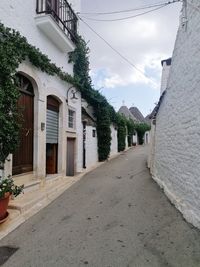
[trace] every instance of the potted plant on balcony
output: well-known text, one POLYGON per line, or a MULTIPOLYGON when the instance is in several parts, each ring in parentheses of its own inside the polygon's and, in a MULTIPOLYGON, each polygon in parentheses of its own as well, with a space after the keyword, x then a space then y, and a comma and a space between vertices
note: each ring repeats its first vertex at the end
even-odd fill
POLYGON ((24 185, 20 186, 15 185, 14 182, 13 178, 10 175, 8 178, 4 178, 0 180, 0 223, 4 222, 8 217, 8 215, 9 215, 7 211, 9 200, 11 195, 15 197, 19 195, 19 194, 23 192, 24 185))

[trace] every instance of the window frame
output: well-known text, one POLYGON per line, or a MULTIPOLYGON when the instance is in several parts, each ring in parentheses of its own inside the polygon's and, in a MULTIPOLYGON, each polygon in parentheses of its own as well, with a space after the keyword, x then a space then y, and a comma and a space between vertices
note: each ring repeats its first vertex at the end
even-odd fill
POLYGON ((67 120, 67 128, 71 130, 76 130, 76 110, 74 108, 68 107, 67 120), (70 116, 70 112, 72 113, 70 116))

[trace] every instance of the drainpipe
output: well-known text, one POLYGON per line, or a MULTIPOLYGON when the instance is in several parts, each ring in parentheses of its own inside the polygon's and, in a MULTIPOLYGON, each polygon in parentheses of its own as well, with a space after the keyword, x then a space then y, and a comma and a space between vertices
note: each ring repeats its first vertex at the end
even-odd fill
POLYGON ((4 166, 1 162, 0 167, 0 181, 4 176, 4 166))
POLYGON ((87 122, 85 119, 83 122, 83 168, 86 169, 86 126, 87 122))

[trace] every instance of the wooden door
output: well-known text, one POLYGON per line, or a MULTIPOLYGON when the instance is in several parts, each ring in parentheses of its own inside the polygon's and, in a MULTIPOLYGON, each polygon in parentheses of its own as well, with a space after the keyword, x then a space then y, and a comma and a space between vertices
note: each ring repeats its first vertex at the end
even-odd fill
POLYGON ((58 144, 59 124, 59 102, 53 97, 48 95, 47 99, 46 128, 46 174, 53 174, 57 173, 58 157, 58 144))
POLYGON ((75 172, 75 138, 67 138, 67 171, 66 175, 69 176, 74 176, 75 172))
POLYGON ((34 98, 32 85, 28 79, 20 75, 21 95, 18 101, 18 105, 21 113, 22 113, 23 117, 22 128, 21 128, 19 137, 20 139, 19 147, 13 155, 13 167, 12 171, 13 175, 29 172, 33 170, 33 136, 34 108, 34 98))
POLYGON ((53 174, 57 173, 57 157, 58 145, 56 144, 47 144, 46 147, 46 173, 49 174, 53 174))

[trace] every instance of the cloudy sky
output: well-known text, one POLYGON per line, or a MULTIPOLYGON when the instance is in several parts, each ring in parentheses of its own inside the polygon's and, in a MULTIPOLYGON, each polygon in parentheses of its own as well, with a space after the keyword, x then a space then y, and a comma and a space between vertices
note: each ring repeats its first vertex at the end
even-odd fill
MULTIPOLYGON (((159 97, 159 92, 161 73, 161 60, 170 57, 172 54, 177 31, 178 27, 181 3, 176 3, 143 16, 121 21, 108 21, 102 22, 90 20, 85 18, 103 19, 107 20, 131 16, 146 11, 146 10, 110 15, 99 16, 88 14, 81 14, 82 19, 86 22, 111 45, 145 74, 149 79, 136 70, 118 55, 109 47, 85 25, 81 22, 81 32, 90 47, 90 66, 93 83, 96 89, 100 89, 117 111, 123 102, 129 107, 133 105, 137 106, 145 116, 153 109, 153 108, 159 97)), ((168 2, 164 0, 86 0, 82 0, 82 13, 110 12, 131 9, 151 4, 168 2)))

